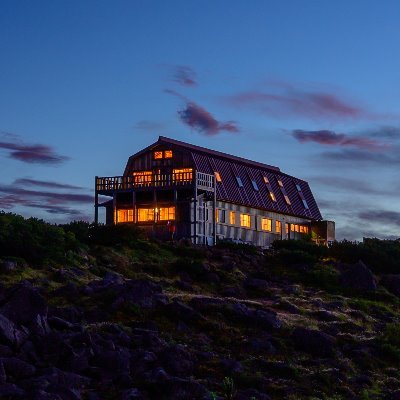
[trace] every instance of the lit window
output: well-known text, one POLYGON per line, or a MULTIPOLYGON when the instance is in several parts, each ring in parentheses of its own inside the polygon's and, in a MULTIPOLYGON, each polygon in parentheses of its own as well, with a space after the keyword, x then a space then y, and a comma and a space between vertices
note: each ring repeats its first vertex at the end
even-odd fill
POLYGON ((215 171, 214 174, 217 182, 222 182, 222 180, 219 172, 215 171))
POLYGON ((285 195, 284 193, 285 202, 286 200, 287 205, 291 205, 291 203, 289 198, 286 193, 285 195))
POLYGON ((154 151, 154 159, 162 159, 163 157, 163 152, 161 151, 154 151))
POLYGON ((239 186, 239 187, 243 187, 243 185, 242 181, 240 177, 236 177, 237 182, 239 186))
POLYGON ((218 224, 219 221, 219 211, 217 208, 215 211, 215 219, 218 224))
POLYGON ((269 195, 272 201, 275 202, 276 202, 276 198, 273 191, 270 183, 268 178, 267 177, 263 175, 263 178, 269 192, 269 195))
POLYGON ((262 218, 261 225, 262 230, 268 231, 272 231, 272 220, 268 218, 262 218))
POLYGON ((137 221, 140 222, 145 222, 154 221, 155 214, 155 210, 152 208, 139 208, 138 210, 138 214, 137 221))
POLYGON ((232 211, 230 211, 229 216, 229 218, 230 224, 235 225, 236 221, 236 213, 232 211))
POLYGON ((173 206, 171 207, 163 207, 158 209, 158 219, 161 221, 175 220, 175 207, 173 206))
POLYGON ((300 234, 301 233, 307 234, 308 232, 308 228, 309 227, 305 226, 300 225, 299 230, 300 234))
POLYGON ((281 221, 278 221, 278 219, 275 223, 275 229, 276 233, 281 233, 281 221))
POLYGON ((151 184, 152 180, 152 175, 153 175, 152 171, 140 171, 138 172, 133 172, 134 182, 135 184, 140 185, 147 185, 151 184))
POLYGON ((252 182, 252 187, 253 185, 254 190, 259 191, 259 189, 257 184, 254 180, 250 181, 252 182))
POLYGON ((130 210, 117 210, 117 223, 132 222, 134 222, 134 212, 131 208, 130 210))
POLYGON ((276 180, 278 181, 278 185, 282 188, 283 188, 283 184, 281 180, 280 179, 276 180))
POLYGON ((176 182, 192 182, 193 172, 192 168, 184 168, 182 169, 173 169, 173 181, 176 182))
POLYGON ((295 226, 295 231, 298 232, 299 232, 299 226, 297 223, 295 226))
POLYGON ((289 224, 287 223, 285 223, 285 231, 287 235, 289 232, 289 224))
POLYGON ((250 228, 251 226, 251 216, 247 214, 240 214, 240 224, 242 227, 246 227, 250 228))
POLYGON ((164 153, 164 158, 169 159, 167 158, 171 158, 173 157, 173 153, 172 150, 165 150, 164 153))

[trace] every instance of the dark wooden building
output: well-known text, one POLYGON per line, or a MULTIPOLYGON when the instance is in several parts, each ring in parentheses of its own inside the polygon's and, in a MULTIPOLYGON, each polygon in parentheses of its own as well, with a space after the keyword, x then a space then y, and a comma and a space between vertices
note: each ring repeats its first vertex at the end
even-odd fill
POLYGON ((295 239, 310 234, 316 242, 325 243, 334 240, 334 222, 324 221, 307 182, 283 173, 276 167, 219 152, 160 136, 158 141, 135 154, 129 158, 123 175, 112 177, 96 177, 95 186, 95 221, 98 222, 98 206, 106 207, 106 224, 131 223, 136 224, 148 231, 149 235, 160 238, 189 238, 195 244, 214 244, 218 238, 251 243, 267 248, 274 239, 295 239), (99 195, 112 197, 112 199, 99 205, 99 195))

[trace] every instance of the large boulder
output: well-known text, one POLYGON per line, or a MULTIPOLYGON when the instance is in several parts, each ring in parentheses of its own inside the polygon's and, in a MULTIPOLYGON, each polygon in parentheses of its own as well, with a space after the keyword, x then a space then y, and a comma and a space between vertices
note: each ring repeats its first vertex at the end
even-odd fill
POLYGON ((310 329, 299 327, 297 327, 293 332, 291 336, 294 343, 296 349, 300 350, 315 356, 324 357, 329 357, 334 355, 336 342, 335 338, 327 334, 317 330, 310 329))
POLYGON ((0 314, 0 343, 13 346, 11 347, 19 347, 25 341, 27 337, 26 333, 18 329, 13 322, 3 315, 0 314))
POLYGON ((380 284, 386 288, 389 291, 395 295, 399 297, 400 297, 400 274, 387 274, 389 275, 384 275, 381 277, 380 284))
POLYGON ((371 271, 361 260, 356 263, 351 265, 341 265, 340 269, 341 269, 340 281, 341 285, 348 288, 357 290, 366 291, 375 290, 377 286, 375 279, 371 271))

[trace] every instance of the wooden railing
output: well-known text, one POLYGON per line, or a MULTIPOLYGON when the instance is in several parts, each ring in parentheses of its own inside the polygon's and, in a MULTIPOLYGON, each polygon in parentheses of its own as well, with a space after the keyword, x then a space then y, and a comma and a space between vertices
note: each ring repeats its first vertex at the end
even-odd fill
POLYGON ((212 191, 214 187, 214 176, 198 172, 178 172, 180 173, 162 174, 156 174, 149 176, 125 176, 103 177, 96 177, 95 185, 96 191, 100 193, 102 192, 127 191, 139 188, 159 188, 191 186, 195 184, 193 177, 193 173, 196 176, 198 188, 212 191))

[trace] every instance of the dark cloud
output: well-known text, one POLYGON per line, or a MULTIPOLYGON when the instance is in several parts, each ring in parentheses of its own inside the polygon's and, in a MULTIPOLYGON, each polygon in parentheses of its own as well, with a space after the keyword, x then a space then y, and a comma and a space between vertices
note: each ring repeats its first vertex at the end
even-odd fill
POLYGON ((334 120, 353 119, 377 119, 386 117, 388 116, 378 115, 373 113, 361 106, 340 98, 336 94, 319 91, 306 91, 297 89, 290 85, 277 85, 276 87, 272 87, 265 91, 252 91, 240 93, 229 97, 227 100, 228 104, 237 107, 247 107, 261 112, 269 116, 280 118, 295 117, 317 119, 330 119, 334 120))
POLYGON ((188 66, 184 66, 180 65, 175 67, 174 76, 174 81, 178 83, 183 86, 187 86, 188 87, 197 85, 196 78, 196 74, 194 70, 190 67, 188 66))
MULTIPOLYGON (((358 217, 359 219, 368 221, 370 223, 374 223, 388 225, 392 225, 398 227, 400 226, 400 212, 395 211, 368 209, 370 210, 365 210, 358 213, 358 217)), ((400 237, 400 231, 399 234, 400 237)))
POLYGON ((193 102, 189 102, 184 109, 178 112, 179 115, 182 122, 203 134, 211 136, 219 134, 221 131, 225 131, 233 133, 239 132, 239 130, 235 123, 231 121, 225 122, 220 122, 215 119, 208 111, 193 102))
POLYGON ((328 152, 324 152, 320 154, 318 163, 320 164, 321 160, 324 162, 334 162, 335 164, 342 163, 347 163, 354 166, 354 163, 372 166, 372 165, 384 167, 400 165, 400 149, 393 148, 392 151, 384 153, 385 152, 372 152, 353 149, 341 149, 340 151, 328 152))
POLYGON ((50 188, 57 189, 64 189, 79 190, 83 189, 82 187, 66 184, 62 184, 57 182, 47 181, 42 181, 33 179, 25 178, 21 178, 14 181, 14 185, 23 186, 34 186, 50 188))
POLYGON ((366 132, 370 135, 368 136, 376 137, 392 139, 400 139, 400 127, 394 126, 383 126, 366 132))
POLYGON ((84 215, 81 212, 81 211, 62 206, 53 205, 49 204, 48 205, 44 204, 40 204, 30 203, 29 204, 25 204, 25 206, 42 209, 51 214, 71 215, 72 216, 80 216, 84 215))
POLYGON ((93 196, 84 194, 68 193, 58 193, 43 191, 28 190, 14 186, 0 185, 0 192, 10 195, 17 196, 22 199, 41 198, 49 202, 54 204, 71 202, 84 204, 93 203, 93 196))
MULTIPOLYGON (((3 140, 0 141, 0 148, 3 149, 8 150, 9 157, 20 161, 28 163, 51 164, 59 164, 67 160, 69 158, 58 154, 49 146, 40 144, 30 145, 23 143, 20 141, 9 141, 10 135, 2 132, 1 135, 3 140)), ((13 136, 15 139, 16 137, 14 134, 13 136)))
POLYGON ((308 131, 297 129, 292 131, 292 136, 301 143, 312 142, 324 145, 346 147, 355 147, 361 149, 372 151, 381 151, 386 150, 391 147, 389 144, 377 141, 366 137, 358 136, 352 136, 327 130, 308 131))

